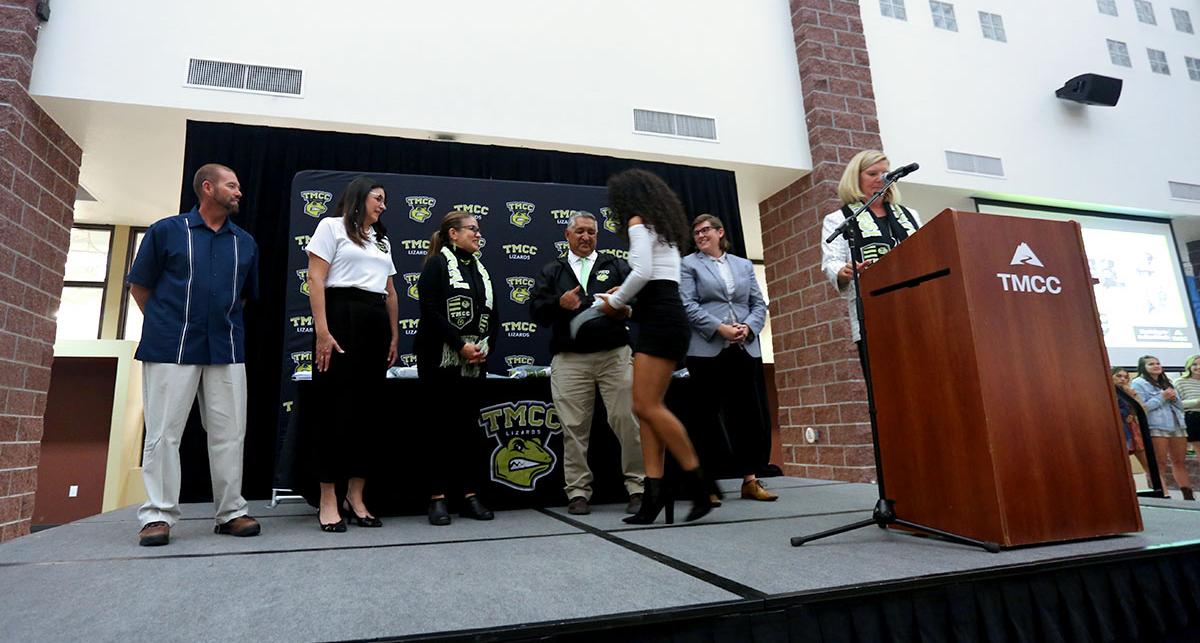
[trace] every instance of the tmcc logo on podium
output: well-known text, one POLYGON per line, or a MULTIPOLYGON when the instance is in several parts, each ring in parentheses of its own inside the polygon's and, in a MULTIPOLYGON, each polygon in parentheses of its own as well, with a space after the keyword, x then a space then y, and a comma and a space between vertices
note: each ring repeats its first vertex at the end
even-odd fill
MULTIPOLYGON (((1062 283, 1060 278, 1056 276, 1033 275, 998 272, 996 276, 1001 282, 1004 292, 1027 292, 1057 295, 1062 292, 1062 283)), ((1044 264, 1026 242, 1020 242, 1016 248, 1009 266, 1028 266, 1044 268, 1044 264)))

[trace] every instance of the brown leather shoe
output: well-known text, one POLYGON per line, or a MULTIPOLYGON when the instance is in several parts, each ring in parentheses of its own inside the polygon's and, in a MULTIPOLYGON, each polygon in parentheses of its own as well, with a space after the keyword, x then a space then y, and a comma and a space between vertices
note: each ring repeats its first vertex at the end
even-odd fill
POLYGON ((778 499, 778 496, 767 491, 763 486, 760 480, 757 479, 745 482, 741 485, 741 498, 761 501, 774 501, 778 499))
POLYGON ((624 510, 626 514, 636 514, 641 510, 643 497, 643 493, 635 493, 630 494, 628 502, 624 510))
POLYGON ((591 514, 588 500, 582 496, 576 496, 571 499, 567 508, 568 513, 574 515, 586 515, 591 514))
POLYGON ((249 537, 258 535, 261 530, 260 524, 253 518, 247 515, 242 515, 224 523, 216 525, 214 529, 214 533, 219 534, 226 534, 241 537, 249 537))
POLYGON ((156 521, 147 524, 141 528, 138 537, 140 546, 160 546, 169 544, 169 536, 170 528, 167 522, 156 521))

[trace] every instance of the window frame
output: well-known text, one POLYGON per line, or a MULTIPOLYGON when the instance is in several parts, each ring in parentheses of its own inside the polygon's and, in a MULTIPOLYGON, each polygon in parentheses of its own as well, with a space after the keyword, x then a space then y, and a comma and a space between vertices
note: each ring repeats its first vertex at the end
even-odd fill
POLYGON ((1126 42, 1110 39, 1106 39, 1106 45, 1111 63, 1117 66, 1132 68, 1132 60, 1127 43, 1126 42), (1114 59, 1114 52, 1113 45, 1120 45, 1125 62, 1124 64, 1114 59))
POLYGON ((905 0, 879 0, 881 16, 907 22, 907 9, 905 4, 905 0), (901 15, 895 15, 898 10, 901 15))
POLYGON ((1156 17, 1152 3, 1148 0, 1133 0, 1136 15, 1139 21, 1145 24, 1157 26, 1157 22, 1156 17), (1145 12, 1142 11, 1144 7, 1145 12))
POLYGON ((934 28, 942 29, 947 31, 958 32, 957 16, 954 7, 953 3, 945 2, 938 0, 929 0, 929 1, 934 28), (939 19, 952 26, 945 26, 937 24, 939 19), (943 12, 939 16, 938 9, 943 12))
MULTIPOLYGON (((103 331, 104 309, 104 303, 107 298, 107 289, 109 280, 111 276, 112 251, 115 238, 115 225, 104 224, 73 223, 71 229, 108 231, 108 246, 106 255, 104 278, 99 281, 77 280, 63 280, 63 289, 70 288, 76 288, 99 289, 101 294, 95 337, 91 339, 100 340, 103 331)), ((60 293, 60 311, 61 309, 61 291, 60 293)), ((56 314, 56 329, 57 327, 57 312, 56 314)), ((68 258, 70 250, 68 245, 68 258)))
POLYGON ((145 234, 149 226, 141 227, 130 226, 127 242, 126 257, 122 282, 122 294, 119 306, 120 306, 117 331, 117 338, 123 340, 130 338, 125 337, 129 301, 131 297, 130 288, 126 280, 132 267, 134 259, 135 244, 138 234, 145 234))
POLYGON ((1002 15, 983 11, 978 12, 983 38, 1003 43, 1007 43, 1006 31, 1003 24, 1002 15), (992 31, 992 35, 989 37, 989 27, 992 31))
POLYGON ((1195 81, 1200 81, 1200 58, 1193 58, 1185 55, 1185 67, 1188 71, 1189 79, 1195 81))
POLYGON ((1173 20, 1176 30, 1182 33, 1193 34, 1195 33, 1193 24, 1192 24, 1189 11, 1172 7, 1171 10, 1173 20), (1181 18, 1182 17, 1183 23, 1187 28, 1185 29, 1181 28, 1181 18))
POLYGON ((1119 11, 1115 0, 1097 0, 1097 6, 1099 13, 1115 17, 1119 15, 1119 11), (1111 8, 1111 12, 1106 10, 1111 8))
POLYGON ((1169 65, 1169 61, 1165 51, 1147 47, 1147 52, 1152 73, 1168 76, 1171 76, 1169 65), (1154 67, 1161 62, 1155 60, 1155 54, 1161 54, 1162 58, 1161 63, 1164 71, 1159 71, 1154 67))

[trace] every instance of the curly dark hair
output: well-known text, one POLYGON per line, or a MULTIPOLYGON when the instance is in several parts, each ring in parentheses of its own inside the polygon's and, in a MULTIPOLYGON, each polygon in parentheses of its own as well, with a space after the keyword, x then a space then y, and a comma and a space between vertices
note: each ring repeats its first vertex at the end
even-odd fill
POLYGON ((628 240, 628 221, 635 216, 641 217, 645 226, 666 243, 681 251, 688 245, 690 236, 688 224, 683 207, 678 197, 664 181, 653 173, 639 169, 629 169, 614 175, 607 180, 609 204, 619 218, 620 223, 618 233, 623 239, 628 240))

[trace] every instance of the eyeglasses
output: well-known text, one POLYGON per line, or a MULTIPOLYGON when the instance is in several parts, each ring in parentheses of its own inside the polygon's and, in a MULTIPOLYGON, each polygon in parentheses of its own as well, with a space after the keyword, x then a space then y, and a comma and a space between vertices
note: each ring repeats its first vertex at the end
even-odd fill
POLYGON ((382 193, 368 193, 368 196, 376 200, 381 203, 385 203, 385 195, 382 193))
POLYGON ((706 225, 706 226, 696 229, 693 234, 697 237, 702 236, 708 232, 716 230, 714 227, 706 225))
POLYGON ((468 226, 455 226, 455 228, 460 230, 465 229, 470 231, 473 233, 480 233, 480 227, 477 225, 472 225, 468 226))

